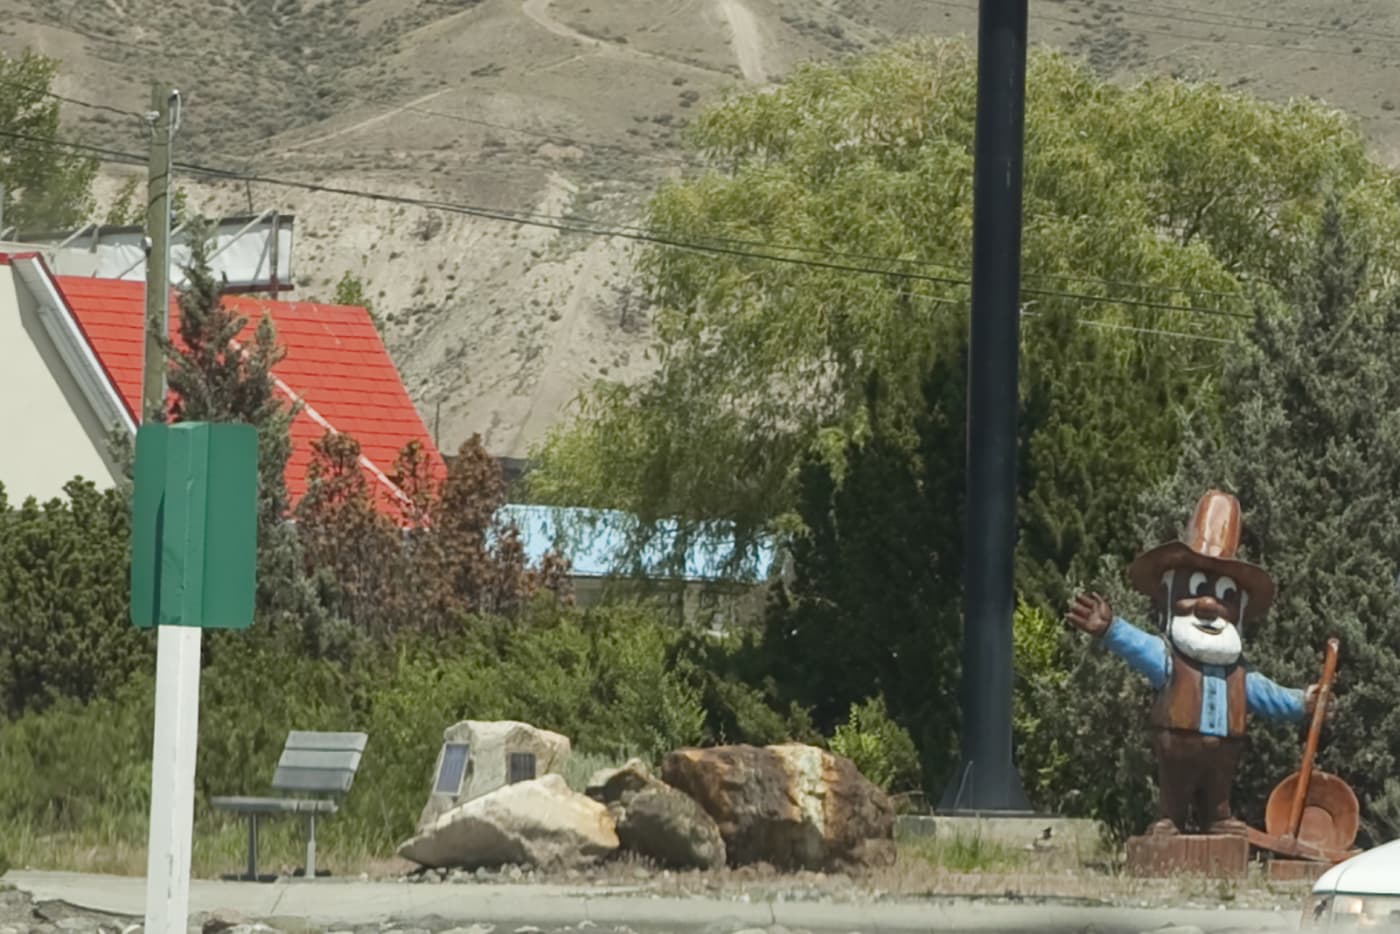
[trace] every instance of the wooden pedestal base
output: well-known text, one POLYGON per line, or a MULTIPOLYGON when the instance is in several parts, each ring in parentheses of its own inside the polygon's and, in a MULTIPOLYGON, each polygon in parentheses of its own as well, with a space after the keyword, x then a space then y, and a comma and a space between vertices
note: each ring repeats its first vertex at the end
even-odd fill
POLYGON ((1335 864, 1305 860, 1276 858, 1268 861, 1268 875, 1271 882, 1314 882, 1335 864))
POLYGON ((1183 874, 1232 879, 1245 877, 1248 871, 1249 843, 1243 836, 1228 835, 1185 834, 1172 836, 1138 836, 1127 840, 1127 869, 1130 875, 1141 877, 1164 877, 1183 874))

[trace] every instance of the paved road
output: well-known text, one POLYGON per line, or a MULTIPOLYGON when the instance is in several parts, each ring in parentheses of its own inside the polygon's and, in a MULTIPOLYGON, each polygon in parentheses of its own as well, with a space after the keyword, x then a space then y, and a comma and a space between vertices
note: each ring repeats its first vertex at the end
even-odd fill
MULTIPOLYGON (((1048 904, 991 904, 958 900, 855 903, 750 902, 705 898, 663 898, 619 890, 551 885, 436 884, 324 880, 252 884, 198 880, 191 887, 191 913, 230 909, 250 918, 295 917, 330 928, 433 918, 450 923, 558 927, 583 925, 624 926, 640 931, 694 931, 719 932, 779 926, 792 930, 856 932, 1092 931, 1102 934, 1196 928, 1203 932, 1297 930, 1297 918, 1291 906, 1280 912, 1087 908, 1048 904)), ((137 878, 60 873, 14 871, 2 880, 40 900, 57 900, 102 913, 135 916, 143 914, 144 880, 137 878)))

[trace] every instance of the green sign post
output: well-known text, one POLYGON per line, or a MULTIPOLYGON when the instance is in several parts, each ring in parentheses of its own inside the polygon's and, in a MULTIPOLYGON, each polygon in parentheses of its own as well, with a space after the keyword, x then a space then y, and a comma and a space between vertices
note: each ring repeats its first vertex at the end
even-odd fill
POLYGON ((133 499, 130 618, 137 627, 158 629, 151 807, 147 877, 146 934, 185 934, 188 908, 199 696, 201 632, 205 628, 243 629, 251 625, 254 609, 257 511, 257 434, 252 425, 184 423, 169 425, 147 422, 138 429, 133 499))
POLYGON ((257 449, 256 430, 250 425, 194 423, 169 424, 149 423, 138 429, 133 504, 130 618, 137 627, 170 626, 239 629, 251 626, 255 585, 257 449))

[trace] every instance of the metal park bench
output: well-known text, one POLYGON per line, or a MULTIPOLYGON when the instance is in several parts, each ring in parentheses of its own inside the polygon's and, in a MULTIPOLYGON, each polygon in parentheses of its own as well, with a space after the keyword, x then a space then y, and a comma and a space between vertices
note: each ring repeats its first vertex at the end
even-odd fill
POLYGON ((284 797, 214 797, 209 800, 214 808, 247 816, 248 822, 247 880, 257 881, 258 824, 261 818, 298 814, 306 814, 308 826, 305 879, 315 879, 315 830, 317 816, 334 814, 351 787, 367 741, 367 734, 324 732, 292 731, 288 737, 272 780, 272 789, 284 797), (289 795, 316 796, 320 797, 293 797, 289 795))

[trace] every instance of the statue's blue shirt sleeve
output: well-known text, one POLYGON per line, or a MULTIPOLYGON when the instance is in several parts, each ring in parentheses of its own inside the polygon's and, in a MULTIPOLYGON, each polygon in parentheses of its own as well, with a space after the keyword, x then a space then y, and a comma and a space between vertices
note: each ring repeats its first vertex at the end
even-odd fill
POLYGON ((1144 632, 1121 618, 1115 618, 1101 639, 1106 648, 1123 658, 1130 668, 1147 678, 1153 689, 1160 689, 1165 685, 1170 674, 1170 658, 1165 641, 1161 637, 1144 632))
POLYGON ((1278 720, 1302 720, 1305 715, 1305 695, 1303 690, 1284 688, 1263 675, 1250 670, 1246 676, 1246 701, 1248 711, 1252 714, 1278 720))

